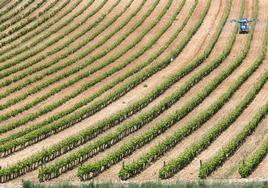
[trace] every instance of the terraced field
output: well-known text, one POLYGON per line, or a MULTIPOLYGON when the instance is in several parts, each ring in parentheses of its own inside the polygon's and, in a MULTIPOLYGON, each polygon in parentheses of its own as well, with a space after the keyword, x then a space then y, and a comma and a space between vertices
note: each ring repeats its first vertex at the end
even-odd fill
POLYGON ((260 0, 94 0, 18 0, 4 1, 0 5, 0 183, 16 183, 22 180, 59 182, 66 181, 131 181, 160 180, 166 181, 179 180, 216 179, 268 178, 268 51, 268 1, 260 0), (250 32, 246 34, 239 34, 239 25, 229 20, 243 18, 257 18, 257 22, 250 23, 250 32))

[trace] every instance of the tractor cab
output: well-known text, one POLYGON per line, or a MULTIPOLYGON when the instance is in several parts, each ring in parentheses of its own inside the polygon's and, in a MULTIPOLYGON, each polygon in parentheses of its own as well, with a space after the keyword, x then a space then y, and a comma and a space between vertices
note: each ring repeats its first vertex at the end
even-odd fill
POLYGON ((248 25, 249 21, 245 18, 243 18, 239 20, 240 26, 240 30, 239 33, 241 34, 250 32, 249 31, 249 23, 248 25))

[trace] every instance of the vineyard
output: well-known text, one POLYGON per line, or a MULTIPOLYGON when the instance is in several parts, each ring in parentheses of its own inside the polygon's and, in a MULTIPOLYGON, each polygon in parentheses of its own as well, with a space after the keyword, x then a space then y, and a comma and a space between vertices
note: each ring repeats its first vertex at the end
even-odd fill
POLYGON ((97 181, 127 181, 131 182, 188 180, 209 179, 268 179, 268 159, 268 1, 262 0, 60 0, 2 0, 0 6, 0 183, 13 183, 29 180, 34 182, 97 181), (249 33, 239 34, 239 24, 229 21, 242 18, 256 18, 256 22, 249 23, 249 33))

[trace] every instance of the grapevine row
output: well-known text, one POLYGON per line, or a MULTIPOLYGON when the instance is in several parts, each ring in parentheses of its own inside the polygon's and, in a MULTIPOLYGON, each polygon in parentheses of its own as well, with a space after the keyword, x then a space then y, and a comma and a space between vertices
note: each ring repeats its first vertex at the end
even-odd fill
MULTIPOLYGON (((174 115, 175 116, 170 116, 169 120, 165 119, 162 121, 162 125, 160 122, 158 127, 153 130, 147 132, 143 135, 137 138, 132 140, 127 144, 125 144, 116 151, 104 158, 104 159, 97 162, 91 165, 85 167, 81 167, 79 173, 80 179, 85 180, 85 179, 89 179, 96 175, 107 168, 112 164, 115 163, 120 160, 126 155, 132 154, 133 150, 134 150, 138 148, 146 142, 147 142, 165 130, 165 128, 164 127, 175 122, 176 122, 176 118, 178 118, 178 115, 183 117, 183 111, 179 111, 178 113, 177 111, 177 117, 174 115)), ((135 165, 140 165, 140 163, 135 163, 132 167, 136 170, 138 170, 135 165)), ((187 111, 190 107, 186 108, 184 108, 184 111, 187 111)), ((197 96, 201 96, 201 94, 197 94, 197 96)), ((141 164, 140 168, 143 165, 141 164)), ((194 102, 191 104, 195 104, 194 102)), ((227 75, 222 74, 225 76, 227 75)), ((120 137, 119 135, 116 136, 120 137)))
MULTIPOLYGON (((73 64, 86 56, 96 48, 103 44, 111 37, 123 27, 128 23, 124 23, 120 25, 116 30, 107 36, 93 47, 88 49, 81 54, 73 58, 62 64, 47 71, 42 74, 35 77, 27 80, 23 83, 7 91, 0 96, 0 98, 6 97, 10 94, 23 88, 30 84, 32 84, 37 81, 43 79, 44 77, 59 71, 60 70, 73 64)), ((82 42, 79 46, 56 58, 52 61, 22 74, 16 77, 13 77, 13 80, 7 80, 1 84, 6 85, 23 78, 28 75, 35 73, 55 64, 64 58, 65 58, 77 51, 87 44, 103 31, 120 16, 123 14, 133 1, 127 5, 127 7, 110 21, 109 23, 105 25, 93 35, 82 42)), ((54 78, 54 79, 47 82, 40 88, 44 88, 46 84, 49 85, 69 76, 74 73, 89 65, 99 58, 103 57, 107 53, 121 43, 118 41, 106 51, 100 53, 96 56, 87 61, 82 65, 78 67, 74 70, 72 70, 64 74, 54 78)), ((87 32, 97 25, 105 16, 103 16, 91 25, 85 30, 81 33, 78 34, 78 38, 87 32)), ((74 42, 77 38, 73 38, 68 41, 64 45, 68 45, 68 43, 74 42)), ((61 51, 60 46, 53 51, 61 51)), ((118 40, 123 41, 124 39, 124 35, 118 40)), ((111 12, 115 5, 108 10, 111 12)), ((36 90, 32 90, 32 94, 37 92, 36 90)), ((137 11, 136 12, 131 15, 136 15, 137 11)), ((34 61, 29 63, 36 63, 34 61)), ((118 0, 116 4, 119 4, 118 0)), ((26 65, 29 66, 31 65, 26 65)))
MULTIPOLYGON (((263 143, 259 149, 248 157, 239 168, 239 172, 241 176, 241 177, 245 178, 249 176, 262 161, 264 159, 268 152, 268 139, 265 139, 263 143)), ((261 116, 265 114, 267 115, 268 109, 268 103, 266 103, 266 105, 262 108, 257 116, 261 116)))
MULTIPOLYGON (((172 177, 174 174, 186 166, 200 153, 205 149, 224 131, 234 122, 255 97, 259 91, 260 91, 264 84, 267 80, 266 78, 262 78, 258 83, 254 89, 250 91, 242 101, 238 104, 234 110, 233 110, 223 119, 215 126, 200 140, 188 148, 180 155, 175 159, 169 162, 167 165, 160 169, 159 174, 160 178, 165 179, 172 177)), ((255 63, 250 68, 239 77, 237 83, 242 83, 246 81, 252 73, 256 70, 254 67, 258 68, 259 64, 255 63)), ((249 36, 246 45, 246 49, 244 49, 236 61, 240 61, 241 58, 246 55, 250 47, 251 41, 253 37, 253 30, 249 36)), ((234 92, 238 89, 236 84, 229 86, 228 91, 234 91, 234 92)), ((258 12, 258 0, 254 12, 254 16, 256 16, 258 12)), ((222 97, 226 97, 224 94, 222 97)))
MULTIPOLYGON (((58 165, 53 166, 49 169, 43 169, 40 176, 41 179, 45 178, 46 179, 52 178, 56 175, 65 171, 70 168, 85 160, 89 157, 102 150, 111 144, 113 144, 120 140, 125 136, 129 134, 134 131, 141 126, 144 121, 145 123, 149 121, 160 113, 161 113, 161 109, 169 108, 167 107, 170 105, 169 102, 171 103, 176 100, 176 96, 173 95, 174 98, 169 101, 168 100, 162 103, 162 106, 159 106, 159 108, 151 111, 151 112, 145 114, 141 117, 143 121, 143 122, 139 121, 138 119, 134 119, 134 120, 126 124, 122 125, 122 127, 118 129, 118 132, 108 135, 103 139, 96 142, 96 144, 87 146, 83 149, 63 160, 56 164, 58 165), (51 171, 51 173, 48 172, 51 171), (88 155, 85 154, 87 153, 88 155)), ((169 81, 176 79, 173 75, 169 81)), ((156 89, 156 91, 161 91, 161 87, 156 89)), ((140 104, 144 104, 143 101, 140 101, 140 104)), ((165 85, 165 84, 161 85, 164 89, 165 85)), ((119 116, 118 114, 117 117, 119 116)))
MULTIPOLYGON (((131 59, 116 67, 111 70, 111 71, 104 74, 99 78, 88 83, 81 89, 76 91, 72 94, 70 95, 72 98, 76 96, 85 90, 89 87, 93 86, 97 82, 103 79, 112 74, 116 71, 118 71, 130 63, 135 59, 131 59)), ((147 49, 141 49, 141 51, 136 55, 140 55, 145 52, 145 50, 150 48, 155 41, 158 40, 161 35, 161 33, 165 31, 167 28, 164 28, 156 38, 152 40, 146 48, 147 49)), ((156 25, 157 23, 166 12, 171 4, 172 1, 169 1, 169 3, 163 10, 156 21, 152 23, 152 26, 156 25)), ((81 107, 81 105, 86 105, 80 102, 76 105, 74 105, 74 108, 68 110, 68 113, 77 110, 78 107, 81 107)), ((146 35, 147 31, 149 31, 152 29, 151 28, 150 26, 141 36, 136 39, 140 40, 146 35)), ((58 101, 58 105, 62 104, 64 102, 68 99, 71 99, 66 97, 64 100, 62 100, 58 101)), ((122 78, 118 78, 116 83, 112 83, 115 84, 120 83, 122 80, 122 78)), ((103 90, 100 91, 103 92, 111 87, 111 84, 109 84, 107 89, 103 90)), ((94 98, 100 95, 100 93, 95 93, 94 96, 94 98)), ((57 118, 54 117, 51 118, 54 122, 57 118)), ((25 129, 23 132, 24 133, 19 135, 24 135, 26 131, 25 129)), ((47 107, 43 109, 47 109, 52 110, 52 108, 47 108, 47 107)), ((40 126, 39 124, 38 126, 34 126, 37 128, 41 127, 40 126)), ((91 102, 93 100, 91 96, 90 99, 91 102)), ((125 75, 128 77, 130 72, 129 73, 125 75)), ((138 58, 135 56, 133 56, 133 58, 138 58)), ((172 24, 170 22, 169 25, 168 27, 172 24)), ((130 48, 126 48, 127 51, 130 48)), ((33 140, 33 136, 29 136, 32 138, 33 140)), ((30 135, 25 135, 25 137, 28 136, 30 135)), ((31 132, 32 130, 32 128, 30 128, 31 132)), ((36 131, 34 134, 36 135, 36 131)), ((137 70, 134 71, 137 72, 137 70)), ((29 130, 29 129, 27 130, 28 132, 29 130)), ((37 138, 35 137, 34 137, 35 139, 37 138)), ((88 100, 87 103, 89 102, 88 100)), ((36 139, 35 142, 37 141, 36 139)))
MULTIPOLYGON (((233 139, 225 146, 210 159, 206 162, 204 162, 200 168, 199 175, 201 178, 205 178, 218 168, 219 166, 223 164, 225 160, 233 154, 238 148, 246 139, 255 130, 259 123, 265 115, 264 111, 260 110, 254 117, 250 123, 233 139)), ((247 72, 254 72, 259 66, 262 63, 266 56, 267 47, 268 39, 268 23, 267 25, 262 50, 260 55, 255 62, 251 68, 252 69, 247 72)), ((268 75, 268 72, 265 74, 268 75)), ((265 76, 262 77, 265 78, 265 76)))
MULTIPOLYGON (((140 136, 131 140, 130 142, 121 147, 117 150, 109 155, 107 155, 104 159, 100 160, 95 163, 79 168, 78 176, 79 176, 81 180, 84 180, 89 179, 97 175, 112 165, 120 160, 124 157, 131 154, 133 151, 147 143, 158 135, 165 131, 165 130, 175 122, 183 117, 202 100, 202 99, 206 97, 210 91, 208 90, 213 90, 213 85, 212 83, 211 88, 207 88, 207 92, 203 92, 204 97, 203 97, 201 93, 198 94, 199 97, 194 98, 189 104, 190 105, 186 105, 170 117, 168 120, 166 119, 156 125, 156 127, 147 132, 140 136)), ((223 79, 227 75, 222 75, 223 79)), ((117 142, 114 139, 113 142, 117 142)), ((214 85, 214 87, 218 87, 216 86, 214 85)))
MULTIPOLYGON (((102 3, 98 6, 92 12, 88 13, 88 16, 78 23, 74 25, 74 26, 67 30, 62 34, 58 36, 54 39, 41 47, 33 50, 30 46, 39 44, 52 35, 56 33, 66 26, 72 21, 82 14, 93 4, 94 0, 91 0, 81 9, 74 15, 68 19, 63 22, 58 26, 44 35, 43 35, 36 40, 25 48, 16 51, 10 54, 0 58, 0 60, 4 62, 4 61, 9 60, 26 51, 30 51, 27 55, 27 53, 21 57, 10 62, 1 67, 2 70, 4 70, 18 64, 19 63, 26 60, 31 57, 43 51, 69 34, 78 28, 86 22, 90 18, 98 12, 106 3, 106 1, 102 1, 102 3)), ((7 43, 13 42, 13 38, 15 40, 24 35, 39 27, 57 14, 63 9, 62 7, 67 5, 70 1, 66 2, 53 12, 39 21, 35 24, 29 28, 27 28, 16 37, 12 38, 4 42, 7 43)), ((45 26, 41 29, 36 31, 31 35, 22 40, 22 44, 25 43, 31 39, 44 31, 58 22, 60 20, 54 20, 53 22, 45 26)), ((12 49, 12 51, 20 46, 16 46, 13 50, 14 45, 0 52, 1 56, 2 55, 12 49)), ((78 5, 82 3, 82 0, 75 2, 71 9, 78 7, 78 5)), ((52 51, 47 52, 47 56, 53 55, 59 51, 52 50, 52 51)), ((61 48, 65 48, 68 44, 65 43, 55 49, 61 48)), ((72 12, 68 9, 64 16, 59 19, 61 19, 72 12)), ((46 13, 48 8, 41 13, 46 13)), ((23 69, 17 69, 14 73, 23 69)), ((40 61, 45 58, 42 58, 38 60, 40 61)), ((23 68, 24 69, 30 67, 28 66, 23 68)), ((57 0, 54 4, 58 4, 57 0)), ((2 75, 1 78, 5 78, 2 75)), ((9 76, 10 74, 5 75, 9 76)))
MULTIPOLYGON (((42 29, 36 31, 30 35, 21 40, 20 43, 18 43, 14 44, 7 48, 3 49, 0 50, 0 54, 1 56, 11 51, 11 50, 15 50, 16 48, 20 47, 27 42, 41 33, 43 33, 42 37, 39 38, 33 43, 29 46, 34 46, 42 41, 47 38, 52 34, 57 32, 59 30, 53 30, 48 33, 49 34, 43 34, 44 33, 43 32, 51 27, 55 24, 59 22, 66 16, 72 12, 70 11, 74 9, 83 1, 81 0, 76 2, 73 6, 66 10, 66 12, 61 11, 63 8, 67 6, 70 2, 71 1, 67 0, 60 7, 53 11, 51 11, 49 15, 45 16, 41 19, 38 19, 36 23, 31 27, 27 27, 14 37, 9 39, 4 42, 0 43, 0 47, 2 47, 6 46, 6 45, 16 41, 16 39, 21 38, 35 29, 39 29, 40 26, 45 23, 49 20, 55 17, 58 13, 63 12, 63 15, 59 18, 54 20, 49 24, 45 25, 42 29)), ((11 53, 9 58, 5 58, 5 57, 0 58, 0 61, 5 61, 15 56, 21 52, 20 50, 16 50, 12 56, 11 53)), ((24 49, 29 51, 29 47, 26 46, 24 49)), ((92 4, 95 1, 93 0, 89 2, 92 4)), ((72 19, 68 20, 66 21, 70 21, 72 19)), ((85 7, 89 5, 87 4, 85 7)))
MULTIPOLYGON (((120 70, 127 65, 133 61, 145 52, 145 50, 149 49, 171 25, 170 21, 159 33, 158 31, 158 35, 149 42, 144 49, 142 49, 136 54, 129 59, 124 63, 114 68, 110 71, 108 72, 100 78, 96 78, 96 80, 86 84, 83 88, 85 89, 81 90, 80 88, 79 92, 76 92, 76 95, 88 88, 97 82, 110 75, 114 72, 120 70)), ((81 103, 80 102, 73 106, 75 107, 68 110, 64 112, 64 115, 64 116, 71 113, 72 112, 85 105, 91 101, 96 97, 100 95, 106 91, 110 89, 127 78, 140 70, 149 64, 150 63, 146 62, 138 66, 134 69, 126 74, 122 77, 111 83, 110 83, 103 88, 88 99, 86 103, 85 102, 81 103)), ((6 138, 4 142, 11 140, 27 133, 41 127, 45 125, 46 124, 42 124, 36 126, 29 129, 25 129, 24 131, 17 133, 19 134, 12 135, 12 137, 6 138)), ((62 117, 63 115, 59 115, 61 116, 60 118, 58 114, 54 116, 52 117, 53 121, 57 120, 62 117)), ((108 61, 114 61, 113 57, 108 61)), ((102 67, 107 66, 104 64, 99 66, 102 67)), ((180 5, 180 9, 181 9, 184 3, 180 5)), ((94 70, 90 72, 96 72, 94 71, 99 69, 97 69, 94 70)), ((46 123, 52 123, 52 121, 50 121, 46 123)), ((0 142, 3 143, 2 139, 0 142)), ((137 37, 139 38, 143 37, 141 36, 142 37, 137 37)), ((177 13, 178 14, 179 10, 177 13)), ((168 45, 163 45, 166 46, 168 45)))
MULTIPOLYGON (((64 48, 77 39, 76 37, 73 38, 65 42, 58 47, 53 50, 46 53, 46 54, 39 57, 19 67, 17 65, 20 63, 42 51, 51 45, 63 38, 70 33, 80 26, 80 23, 77 23, 67 31, 63 34, 53 38, 53 40, 46 44, 42 47, 31 51, 29 54, 25 54, 25 55, 6 64, 0 67, 0 70, 4 70, 13 67, 13 69, 7 71, 1 74, 0 75, 0 79, 2 79, 8 76, 17 72, 25 69, 34 65, 44 59, 48 56, 50 56, 58 52, 63 48, 64 48)), ((8 85, 23 78, 43 69, 43 68, 42 66, 42 69, 32 70, 27 74, 26 75, 27 72, 21 75, 14 78, 1 83, 0 86, 3 87, 8 85)), ((99 9, 103 7, 106 3, 106 1, 103 1, 98 7, 91 12, 87 14, 87 17, 83 19, 81 23, 85 22, 99 11, 99 9)), ((83 34, 95 27, 106 15, 103 15, 97 20, 92 24, 91 24, 84 30, 83 34)), ((67 54, 74 53, 71 51, 69 51, 62 55, 55 60, 52 60, 53 64, 50 62, 51 65, 53 65, 61 59, 67 57, 66 53, 67 54), (62 58, 60 57, 63 56, 62 58)), ((74 15, 76 16, 71 18, 74 19, 81 14, 87 10, 85 9, 81 9, 78 14, 74 15)), ((58 27, 60 28, 65 27, 68 23, 65 22, 58 27)), ((83 36, 80 34, 76 35, 79 36, 83 36)), ((50 66, 48 66, 44 68, 46 68, 50 66)))
MULTIPOLYGON (((174 160, 173 160, 160 170, 159 174, 160 178, 164 179, 169 178, 181 169, 190 163, 194 157, 195 157, 205 149, 224 131, 233 123, 250 103, 258 93, 267 80, 268 72, 266 72, 258 83, 246 96, 236 107, 234 110, 233 110, 214 127, 200 140, 191 146, 183 153, 174 160)), ((246 81, 251 74, 258 68, 262 61, 256 61, 251 67, 238 78, 239 81, 242 82, 246 81)), ((256 2, 254 13, 255 17, 258 12, 258 1, 256 2)), ((246 45, 247 50, 243 50, 241 56, 249 49, 249 45, 246 45)), ((253 32, 251 32, 249 37, 251 41, 253 37, 253 32)), ((229 90, 233 90, 234 87, 230 87, 229 90)))
MULTIPOLYGON (((156 146, 150 149, 151 150, 140 157, 140 158, 127 165, 126 165, 120 170, 120 174, 119 175, 121 179, 125 180, 132 177, 137 174, 139 173, 160 157, 166 152, 171 149, 180 141, 190 134, 198 128, 217 112, 224 104, 225 101, 229 99, 231 96, 230 90, 229 93, 225 93, 223 96, 225 97, 220 97, 216 102, 199 114, 194 120, 192 120, 186 124, 183 128, 173 134, 164 140, 156 146)), ((233 84, 232 88, 236 87, 236 88, 240 86, 241 84, 241 80, 239 80, 234 84, 233 84)), ((258 89, 262 87, 265 82, 262 80, 256 88, 258 89)), ((235 92, 234 88, 231 92, 235 92)))
MULTIPOLYGON (((72 82, 82 79, 81 74, 79 78, 78 76, 75 80, 70 81, 67 85, 67 87, 69 83, 69 85, 72 84, 74 83, 72 82)), ((62 86, 58 89, 53 90, 54 93, 55 91, 56 90, 63 89, 63 87, 66 87, 66 84, 62 86)), ((78 92, 74 92, 77 94, 71 94, 73 95, 71 96, 76 95, 80 92, 85 89, 84 87, 84 89, 80 89, 80 91, 78 92)), ((86 74, 83 74, 83 77, 88 76, 89 76, 89 75, 88 71, 86 74)), ((78 70, 76 69, 73 71, 78 71, 80 68, 83 68, 83 66, 80 66, 78 69, 78 70)), ((86 62, 85 66, 86 65, 90 63, 92 63, 92 61, 90 62, 86 62)), ((138 40, 141 40, 141 38, 138 38, 138 40)), ((138 23, 135 27, 139 25, 138 23)), ((42 99, 45 97, 41 97, 42 99)), ((64 99, 65 101, 64 102, 67 100, 65 99, 64 99)), ((142 18, 141 22, 143 20, 142 18)), ((91 85, 93 84, 91 83, 90 83, 91 85)), ((135 29, 134 27, 133 30, 135 29)), ((130 45, 130 47, 129 50, 131 47, 130 45)), ((99 69, 94 69, 97 70, 99 69)), ((156 24, 155 22, 154 24, 156 24)), ((51 95, 50 93, 49 95, 51 95)), ((144 37, 144 34, 143 35, 144 37)))
MULTIPOLYGON (((19 168, 18 169, 18 164, 17 166, 6 169, 2 169, 0 172, 1 176, 1 181, 6 181, 8 180, 10 175, 13 174, 18 174, 15 176, 17 176, 26 172, 25 171, 26 169, 28 171, 36 168, 40 165, 40 161, 42 163, 47 161, 45 160, 52 159, 57 155, 62 152, 64 152, 64 149, 62 148, 59 150, 58 151, 54 149, 64 146, 64 144, 62 141, 61 145, 55 146, 55 148, 47 152, 43 152, 38 154, 27 160, 23 160, 25 161, 23 163, 19 163, 21 164, 19 168), (44 155, 45 153, 45 157, 44 155)), ((155 65, 154 70, 151 70, 151 73, 155 72, 161 68, 161 66, 156 67, 155 65)), ((68 149, 70 145, 68 147, 68 143, 66 143, 72 141, 68 138, 65 143, 67 147, 65 150, 68 149)), ((127 86, 130 86, 136 83, 134 82, 131 84, 127 86)), ((184 47, 182 46, 186 44, 181 44, 182 49, 184 47)), ((169 64, 169 58, 167 63, 166 61, 166 64, 169 64)), ((145 72, 144 73, 145 76, 145 73, 148 75, 148 72, 145 72)), ((187 41, 184 41, 184 43, 187 43, 187 41)), ((125 88, 126 89, 127 89, 126 85, 125 88)), ((137 79, 136 82, 138 81, 137 79)))
MULTIPOLYGON (((0 10, 4 8, 2 7, 7 7, 8 3, 12 1, 5 0, 3 1, 2 1, 0 6, 0 10)), ((0 14, 1 16, 1 11, 0 14)))
POLYGON ((1 18, 0 20, 0 24, 2 24, 12 18, 18 14, 23 10, 24 10, 29 6, 31 5, 33 1, 31 0, 30 1, 26 1, 28 2, 20 8, 12 12, 7 16, 1 18))
MULTIPOLYGON (((6 14, 8 12, 13 9, 21 3, 24 1, 22 0, 18 0, 14 2, 15 3, 10 5, 12 6, 7 7, 4 11, 0 12, 0 16, 2 16, 6 14)), ((0 19, 0 23, 3 23, 1 21, 0 19)))
MULTIPOLYGON (((203 124, 208 120, 216 113, 218 112, 225 102, 227 102, 232 95, 243 83, 242 82, 245 78, 238 80, 231 88, 233 89, 228 91, 213 104, 198 115, 198 117, 191 121, 187 123, 185 127, 167 138, 162 142, 158 145, 152 148, 151 148, 149 152, 143 155, 138 159, 127 165, 120 171, 120 178, 125 180, 139 173, 144 169, 149 166, 152 162, 156 160, 160 157, 166 152, 172 148, 180 141, 185 137, 189 135, 203 124)), ((259 66, 262 62, 264 58, 264 53, 266 52, 266 48, 264 48, 261 55, 257 61, 244 75, 244 76, 248 78, 259 66)))
MULTIPOLYGON (((0 35, 0 39, 2 39, 18 31, 29 24, 37 19, 37 16, 33 16, 35 17, 28 18, 25 22, 18 24, 14 27, 13 27, 9 30, 1 34, 0 35)), ((1 30, 3 31, 16 23, 20 20, 20 17, 16 17, 18 18, 12 20, 15 20, 10 23, 6 25, 3 25, 2 28, 0 26, 0 32, 1 30)), ((43 0, 40 2, 38 2, 36 6, 27 13, 30 14, 34 11, 41 7, 46 1, 47 0, 43 0)))
MULTIPOLYGON (((49 109, 47 108, 42 111, 44 112, 35 112, 37 113, 31 115, 30 118, 31 119, 24 118, 24 120, 17 124, 13 124, 13 127, 15 127, 23 124, 34 118, 36 118, 42 114, 46 113, 46 112, 50 111, 63 103, 67 100, 74 97, 84 90, 93 85, 94 83, 94 81, 82 86, 79 90, 74 92, 70 95, 59 102, 53 103, 55 104, 50 105, 49 109)), ((71 80, 66 84, 60 86, 60 87, 53 90, 49 93, 39 98, 33 102, 28 105, 27 104, 21 112, 25 110, 25 108, 29 108, 34 105, 34 104, 44 100, 53 94, 61 90, 66 86, 68 86, 72 84, 86 76, 89 76, 90 74, 89 72, 87 72, 81 76, 76 77, 75 79, 71 80)), ((85 63, 82 67, 82 65, 76 69, 73 69, 70 73, 76 72, 78 71, 85 66, 94 62, 94 56, 93 59, 91 57, 91 61, 85 62, 85 63)), ((132 28, 133 29, 128 32, 132 32, 132 30, 135 30, 145 19, 152 10, 150 10, 148 14, 144 15, 140 21, 139 23, 132 28)), ((3 117, 2 120, 7 118, 11 117, 10 114, 5 115, 1 116, 3 117)), ((123 36, 122 35, 121 40, 124 40, 125 36, 123 36)), ((13 111, 14 113, 18 113, 18 111, 13 111)), ((158 2, 157 0, 155 4, 155 7, 158 2)), ((95 69, 95 71, 98 70, 99 67, 95 69)), ((136 9, 136 12, 140 10, 138 9, 136 9)), ((131 19, 132 16, 128 17, 131 19)), ((103 53, 99 54, 102 55, 103 55, 103 53)), ((117 45, 116 43, 113 45, 117 45)), ((10 125, 6 126, 9 127, 9 126, 10 125)), ((3 131, 5 129, 4 127, 3 131)), ((119 26, 120 27, 123 25, 119 26)))
MULTIPOLYGON (((67 77, 66 72, 65 74, 55 77, 51 80, 47 81, 44 83, 40 85, 35 87, 26 93, 24 93, 20 95, 15 98, 8 100, 5 104, 1 104, 0 107, 1 111, 2 110, 22 100, 48 86, 55 82, 67 77)), ((29 79, 20 85, 18 85, 15 87, 8 90, 0 95, 0 98, 2 98, 6 97, 14 92, 18 91, 28 85, 32 84, 37 81, 42 79, 46 76, 50 74, 54 73, 64 68, 70 61, 68 61, 65 64, 54 68, 54 69, 49 70, 41 75, 36 76, 34 79, 29 79)), ((75 72, 74 70, 70 72, 68 72, 70 75, 75 72)), ((78 60, 78 58, 74 58, 72 61, 73 62, 74 60, 78 60)), ((113 5, 109 11, 111 11, 114 7, 113 5)), ((77 68, 80 69, 79 70, 84 67, 81 66, 77 68)), ((41 69, 45 67, 43 67, 38 67, 38 69, 41 69)), ((58 62, 59 60, 61 58, 58 58, 58 62)), ((116 2, 119 3, 119 1, 116 2)), ((53 60, 52 63, 54 62, 53 60)), ((78 71, 77 69, 75 70, 78 71)))
MULTIPOLYGON (((243 129, 237 136, 230 141, 218 152, 211 158, 209 160, 202 164, 200 168, 199 175, 201 178, 205 178, 211 174, 214 171, 221 165, 222 165, 227 158, 233 155, 237 149, 246 139, 248 137, 252 134, 257 127, 258 125, 267 114, 268 112, 268 103, 263 106, 260 109, 255 115, 252 119, 243 129)), ((243 164, 243 166, 248 166, 245 168, 249 168, 246 170, 241 170, 240 173, 242 177, 247 177, 253 170, 260 162, 262 160, 258 159, 258 162, 255 164, 251 162, 247 162, 249 163, 247 165, 243 164)), ((259 150, 263 152, 263 149, 259 150)), ((261 154, 264 156, 266 155, 261 154)), ((263 158, 262 156, 261 159, 263 158)))
MULTIPOLYGON (((78 57, 76 58, 71 59, 73 60, 68 61, 64 64, 47 71, 44 73, 33 78, 34 79, 29 79, 27 80, 23 83, 22 84, 8 90, 0 95, 0 98, 2 98, 6 97, 14 92, 18 91, 28 85, 32 84, 37 81, 43 79, 44 77, 54 73, 60 70, 61 70, 68 65, 77 61, 74 60, 80 60, 78 59, 83 57, 78 57)), ((44 83, 40 87, 40 85, 32 89, 25 94, 25 93, 21 95, 16 98, 10 100, 5 104, 0 105, 1 106, 0 108, 3 109, 4 109, 14 104, 14 101, 17 102, 26 98, 30 95, 31 95, 37 92, 55 82, 67 77, 66 72, 66 74, 55 77, 55 78, 44 83)), ((37 67, 38 68, 34 70, 30 70, 29 73, 32 73, 37 71, 37 69, 40 70, 46 68, 47 64, 45 64, 45 65, 37 67)), ((59 61, 63 58, 65 58, 65 56, 61 56, 57 58, 57 59, 50 62, 51 65, 57 61, 59 61)), ((109 9, 109 13, 114 7, 114 6, 109 9)), ((84 67, 81 66, 77 68, 79 69, 79 70, 84 67)), ((71 75, 74 71, 72 72, 67 72, 71 75)), ((71 53, 70 51, 68 55, 72 54, 71 53)), ((27 76, 27 72, 26 75, 24 74, 23 76, 27 76)), ((76 68, 76 73, 78 71, 76 68)), ((116 2, 119 3, 119 1, 116 2)), ((127 9, 127 8, 128 7, 124 8, 127 9)), ((15 79, 14 76, 13 79, 15 79)))
MULTIPOLYGON (((188 148, 187 149, 187 150, 174 160, 173 160, 160 170, 159 174, 160 178, 165 179, 172 177, 173 175, 192 161, 194 157, 195 157, 201 152, 205 149, 224 131, 231 125, 243 111, 247 106, 255 97, 262 88, 264 84, 265 84, 267 80, 267 76, 264 76, 257 84, 246 96, 239 104, 236 109, 232 111, 214 127, 200 140, 188 148)), ((200 177, 204 177, 202 173, 200 177)))
POLYGON ((30 10, 26 10, 28 11, 22 15, 24 16, 18 16, 12 19, 9 23, 5 24, 1 23, 2 25, 0 27, 0 32, 2 32, 6 30, 7 29, 8 29, 16 23, 20 22, 19 21, 24 19, 27 20, 27 17, 33 12, 42 6, 46 1, 42 1, 36 5, 32 8, 30 8, 28 7, 30 7, 30 5, 34 3, 34 0, 29 0, 28 2, 19 9, 13 13, 17 13, 20 12, 25 9, 28 8, 30 10))
MULTIPOLYGON (((221 107, 215 105, 211 107, 210 106, 209 111, 205 110, 206 113, 198 116, 198 117, 190 122, 183 128, 176 132, 171 136, 167 138, 162 142, 158 145, 150 149, 147 153, 143 155, 138 159, 127 165, 121 170, 119 175, 121 179, 127 179, 139 173, 150 165, 161 156, 166 152, 172 148, 180 141, 185 137, 189 135, 198 128, 210 117, 221 107)), ((208 74, 217 67, 219 63, 223 61, 223 59, 229 54, 225 54, 225 52, 231 53, 232 45, 229 45, 227 49, 225 49, 223 53, 210 64, 205 67, 205 68, 199 72, 201 73, 197 73, 197 77, 193 76, 192 79, 199 79, 201 80, 204 76, 208 74), (204 74, 199 74, 202 73, 204 74)), ((180 109, 179 111, 171 115, 165 119, 156 126, 163 127, 167 127, 162 129, 165 130, 174 124, 178 121, 184 116, 180 109)), ((222 21, 222 26, 224 25, 229 14, 231 7, 232 2, 229 1, 224 17, 222 21)), ((232 44, 234 43, 236 34, 237 28, 233 34, 229 43, 232 44)), ((207 89, 212 86, 215 87, 212 81, 203 91, 211 91, 211 89, 207 89)), ((243 14, 244 4, 241 8, 241 14, 243 14)), ((200 94, 196 94, 201 97, 195 97, 197 98, 201 98, 203 99, 200 94)), ((197 100, 192 99, 196 102, 197 100)), ((191 103, 190 101, 189 107, 191 103)), ((192 109, 192 107, 189 108, 192 109)), ((223 76, 218 76, 221 77, 223 76)), ((154 132, 156 131, 151 131, 154 132)))

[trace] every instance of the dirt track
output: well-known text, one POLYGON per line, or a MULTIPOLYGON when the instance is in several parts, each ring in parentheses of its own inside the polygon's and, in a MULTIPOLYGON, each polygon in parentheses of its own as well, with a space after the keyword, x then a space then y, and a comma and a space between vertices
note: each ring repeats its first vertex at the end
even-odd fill
MULTIPOLYGON (((57 142, 62 139, 66 137, 67 135, 71 135, 68 133, 70 133, 74 134, 72 133, 78 132, 78 131, 86 128, 85 126, 81 126, 80 129, 78 123, 76 126, 66 130, 60 134, 62 136, 57 135, 57 141, 53 135, 49 140, 44 140, 48 143, 47 144, 43 144, 48 146, 50 145, 57 142), (49 141, 50 139, 51 141, 51 142, 49 141), (49 143, 51 144, 48 144, 49 143)), ((85 125, 89 126, 93 124, 92 123, 96 122, 98 119, 99 118, 95 119, 94 120, 94 116, 93 116, 90 121, 90 124, 89 124, 86 122, 81 122, 81 125, 85 125)), ((33 147, 38 148, 38 146, 36 145, 33 147)), ((80 98, 78 96, 76 101, 80 98)), ((104 118, 103 116, 100 118, 104 118)), ((61 107, 60 112, 62 109, 61 107)), ((39 144, 43 145, 42 143, 39 144)), ((119 108, 116 109, 119 110, 119 108)), ((69 102, 68 104, 70 104, 69 102)), ((67 106, 66 104, 65 106, 67 106)))

